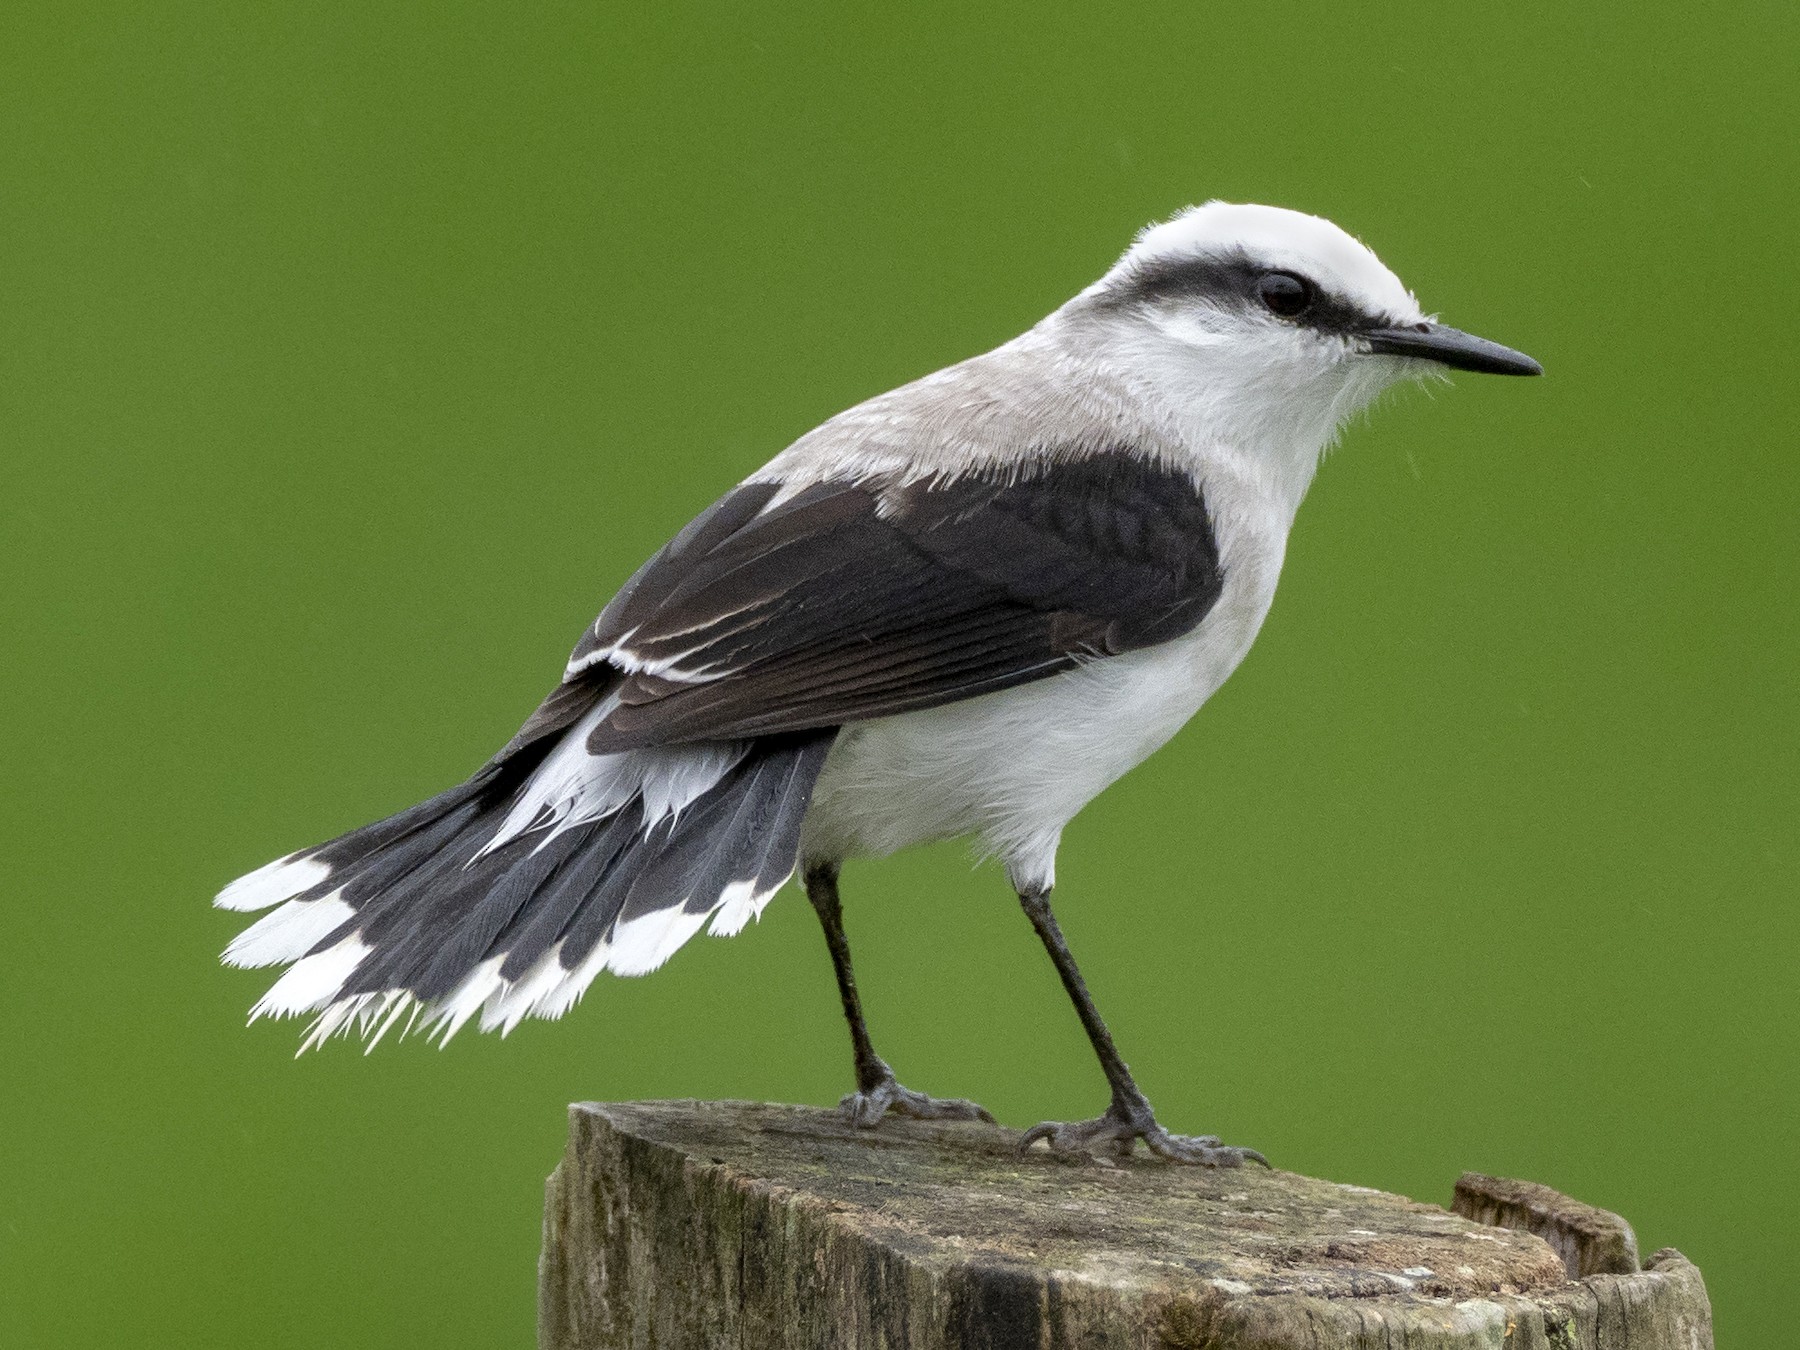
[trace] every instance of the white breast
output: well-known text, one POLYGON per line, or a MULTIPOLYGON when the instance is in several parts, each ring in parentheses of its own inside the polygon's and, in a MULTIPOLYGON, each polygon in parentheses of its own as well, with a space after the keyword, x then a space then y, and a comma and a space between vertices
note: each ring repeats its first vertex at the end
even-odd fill
POLYGON ((1234 511, 1220 537, 1225 586, 1218 602, 1195 631, 1173 642, 1089 664, 1035 683, 941 707, 845 727, 818 783, 802 836, 802 855, 808 863, 890 853, 916 843, 971 834, 986 854, 1000 858, 1020 887, 1046 887, 1054 881, 1054 855, 1063 827, 1095 796, 1166 742, 1228 677, 1250 647, 1273 599, 1289 520, 1266 517, 1253 521, 1234 511))

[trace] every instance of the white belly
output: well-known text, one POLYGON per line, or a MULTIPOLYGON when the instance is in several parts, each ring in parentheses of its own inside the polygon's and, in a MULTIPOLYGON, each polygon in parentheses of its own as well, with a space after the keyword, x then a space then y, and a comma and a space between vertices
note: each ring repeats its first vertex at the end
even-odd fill
POLYGON ((1279 541, 1273 550, 1235 559, 1219 602, 1194 632, 1164 645, 1094 662, 1039 682, 945 706, 845 727, 816 786, 802 836, 802 856, 808 863, 884 855, 913 844, 972 833, 983 851, 1004 861, 1016 885, 1047 888, 1054 880, 1054 856, 1062 828, 1094 797, 1165 743, 1224 681, 1245 655, 1267 613, 1280 563, 1279 541))

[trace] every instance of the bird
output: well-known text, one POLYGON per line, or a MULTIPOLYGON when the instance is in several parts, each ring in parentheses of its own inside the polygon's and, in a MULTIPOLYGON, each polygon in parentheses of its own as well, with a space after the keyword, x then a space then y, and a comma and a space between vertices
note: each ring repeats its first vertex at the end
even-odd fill
POLYGON ((854 406, 800 437, 705 510, 628 579, 578 639, 558 683, 506 745, 465 782, 389 818, 280 858, 226 886, 214 903, 230 911, 269 911, 231 940, 222 960, 235 967, 286 966, 250 1016, 314 1015, 300 1051, 355 1031, 373 1048, 396 1024, 447 1040, 472 1019, 506 1033, 527 1017, 560 1018, 601 973, 647 974, 702 929, 735 936, 796 873, 822 926, 850 1036, 855 1088, 839 1105, 853 1126, 873 1129, 886 1117, 992 1120, 977 1103, 905 1088, 870 1040, 844 929, 839 881, 843 863, 959 836, 1000 864, 1071 1000, 1111 1094, 1096 1118, 1038 1123, 1021 1145, 1105 1160, 1144 1149, 1165 1161, 1224 1168, 1268 1161, 1258 1150, 1165 1130, 1131 1074, 1089 992, 1050 905, 1060 836, 1077 812, 1187 724, 1245 656, 1271 606, 1292 522, 1321 460, 1347 422, 1392 387, 1451 371, 1541 375, 1532 357, 1438 322, 1367 246, 1328 219, 1285 208, 1211 201, 1144 228, 1109 270, 1019 337, 854 406))

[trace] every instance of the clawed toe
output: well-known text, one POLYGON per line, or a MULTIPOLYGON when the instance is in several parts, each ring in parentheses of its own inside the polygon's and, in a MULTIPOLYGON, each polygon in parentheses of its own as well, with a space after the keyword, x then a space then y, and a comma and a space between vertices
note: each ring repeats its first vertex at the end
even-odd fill
POLYGON ((1104 1161, 1130 1157, 1140 1138, 1153 1155, 1171 1162, 1220 1168, 1235 1168, 1250 1162, 1271 1166, 1259 1150, 1223 1145, 1217 1136, 1185 1136, 1170 1134, 1156 1122, 1147 1107, 1138 1112, 1116 1106, 1099 1118, 1076 1122, 1043 1122, 1024 1133, 1020 1144, 1021 1152, 1042 1141, 1051 1153, 1063 1156, 1086 1156, 1104 1161))
POLYGON ((1136 1136, 1119 1130, 1115 1122, 1106 1117, 1076 1122, 1041 1122, 1025 1133, 1020 1142, 1021 1151, 1027 1150, 1040 1141, 1046 1142, 1049 1152, 1061 1156, 1103 1156, 1128 1157, 1132 1151, 1136 1136))
POLYGON ((889 1113, 915 1119, 932 1120, 976 1120, 993 1123, 994 1117, 977 1103, 966 1099, 938 1099, 910 1090, 888 1076, 871 1088, 846 1095, 839 1104, 840 1113, 850 1124, 863 1129, 872 1129, 889 1113))
POLYGON ((1171 1161, 1211 1167, 1236 1168, 1253 1161, 1266 1168, 1271 1166, 1264 1155, 1254 1149, 1223 1145, 1216 1136, 1189 1137, 1158 1132, 1142 1136, 1153 1154, 1171 1161))

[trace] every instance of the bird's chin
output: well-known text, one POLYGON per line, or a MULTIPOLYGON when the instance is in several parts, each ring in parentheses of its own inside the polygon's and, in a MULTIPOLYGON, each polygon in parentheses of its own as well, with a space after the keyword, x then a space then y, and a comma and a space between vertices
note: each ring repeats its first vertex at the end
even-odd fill
POLYGON ((1317 398, 1292 399, 1289 410, 1295 421, 1296 441, 1316 436, 1323 452, 1336 444, 1347 426, 1396 389, 1413 385, 1418 379, 1429 376, 1432 372, 1400 369, 1402 363, 1372 360, 1365 356, 1352 355, 1339 362, 1328 378, 1320 380, 1317 398))
POLYGON ((1386 368, 1385 384, 1390 387, 1411 383, 1449 383, 1453 372, 1450 368, 1432 360, 1411 357, 1391 356, 1365 356, 1360 358, 1372 365, 1386 368))
POLYGON ((1445 371, 1431 362, 1408 358, 1379 357, 1353 352, 1344 360, 1341 377, 1345 388, 1345 400, 1355 412, 1369 406, 1390 390, 1443 379, 1445 371))

